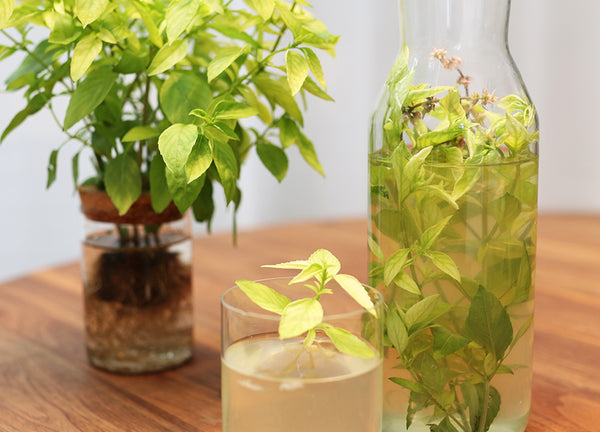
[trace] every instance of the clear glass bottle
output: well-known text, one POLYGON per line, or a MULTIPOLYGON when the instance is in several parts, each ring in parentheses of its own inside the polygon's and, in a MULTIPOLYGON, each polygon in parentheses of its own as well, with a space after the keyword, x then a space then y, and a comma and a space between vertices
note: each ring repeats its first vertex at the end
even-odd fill
POLYGON ((387 303, 386 336, 387 347, 384 369, 384 432, 412 431, 521 432, 526 428, 530 409, 533 305, 537 215, 538 149, 537 115, 507 46, 510 0, 401 0, 403 46, 372 119, 369 158, 370 193, 369 260, 369 284, 383 292, 387 303))
POLYGON ((189 215, 181 216, 173 204, 160 214, 153 213, 149 195, 143 194, 125 215, 119 215, 106 193, 86 186, 79 190, 85 218, 85 237, 82 243, 82 271, 84 290, 84 312, 88 360, 92 365, 112 372, 125 373, 148 373, 176 367, 191 358, 193 345, 192 334, 193 323, 191 266, 192 252, 191 226, 189 215))

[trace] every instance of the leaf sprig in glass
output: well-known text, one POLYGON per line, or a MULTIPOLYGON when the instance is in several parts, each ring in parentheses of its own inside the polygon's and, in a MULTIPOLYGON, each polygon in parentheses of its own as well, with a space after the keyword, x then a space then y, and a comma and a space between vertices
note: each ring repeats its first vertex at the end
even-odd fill
POLYGON ((354 276, 339 273, 341 266, 339 260, 330 252, 324 249, 318 249, 306 260, 301 260, 266 266, 271 268, 300 270, 300 273, 290 280, 290 285, 302 283, 304 287, 313 292, 315 296, 297 299, 293 301, 288 297, 261 283, 247 280, 239 280, 235 283, 252 301, 260 307, 281 316, 278 330, 280 339, 294 338, 306 334, 303 344, 305 349, 310 347, 314 342, 318 332, 323 332, 340 352, 351 355, 366 358, 375 357, 376 353, 368 344, 347 330, 333 326, 323 322, 324 316, 323 308, 320 302, 321 296, 333 294, 332 288, 326 286, 333 280, 360 305, 370 313, 376 316, 376 311, 370 297, 362 284, 354 276))

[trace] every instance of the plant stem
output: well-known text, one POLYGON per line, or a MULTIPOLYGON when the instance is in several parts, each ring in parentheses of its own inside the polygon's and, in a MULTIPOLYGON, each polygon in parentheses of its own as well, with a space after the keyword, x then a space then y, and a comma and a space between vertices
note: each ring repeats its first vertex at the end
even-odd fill
POLYGON ((487 414, 488 416, 490 386, 489 379, 486 378, 484 384, 485 388, 484 393, 484 404, 482 414, 480 418, 480 424, 479 422, 478 432, 486 432, 487 414))

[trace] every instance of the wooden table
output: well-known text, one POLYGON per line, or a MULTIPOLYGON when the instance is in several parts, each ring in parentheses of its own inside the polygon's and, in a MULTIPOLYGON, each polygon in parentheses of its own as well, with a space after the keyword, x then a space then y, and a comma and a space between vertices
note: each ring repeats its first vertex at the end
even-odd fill
MULTIPOLYGON (((344 272, 355 274, 364 280, 366 275, 366 224, 360 220, 276 227, 239 234, 239 247, 233 248, 229 234, 196 239, 195 250, 195 344, 193 361, 176 370, 148 376, 122 376, 105 373, 89 367, 85 357, 79 270, 76 264, 43 271, 0 285, 0 432, 75 431, 95 432, 220 431, 219 296, 237 278, 256 279, 280 274, 276 270, 260 269, 259 265, 306 257, 318 247, 328 248, 342 260, 344 272)), ((539 231, 533 396, 533 407, 528 432, 600 432, 600 216, 547 216, 540 218, 539 231)))

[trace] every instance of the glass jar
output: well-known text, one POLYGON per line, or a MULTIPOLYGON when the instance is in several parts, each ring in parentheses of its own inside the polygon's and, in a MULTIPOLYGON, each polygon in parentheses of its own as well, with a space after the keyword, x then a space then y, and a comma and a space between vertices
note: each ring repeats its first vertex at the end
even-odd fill
POLYGON ((188 216, 183 217, 172 204, 161 214, 153 213, 149 195, 142 195, 125 215, 120 216, 106 193, 84 186, 80 191, 83 212, 86 218, 82 265, 87 354, 91 364, 105 370, 121 373, 141 373, 154 372, 175 367, 190 359, 192 354, 192 296, 191 267, 192 251, 191 226, 188 216))
POLYGON ((538 130, 536 113, 506 44, 511 0, 401 0, 403 46, 372 119, 369 158, 370 197, 369 218, 369 284, 384 292, 387 308, 384 371, 384 432, 407 431, 524 432, 530 409, 533 332, 532 328, 536 245, 538 164, 538 130))

